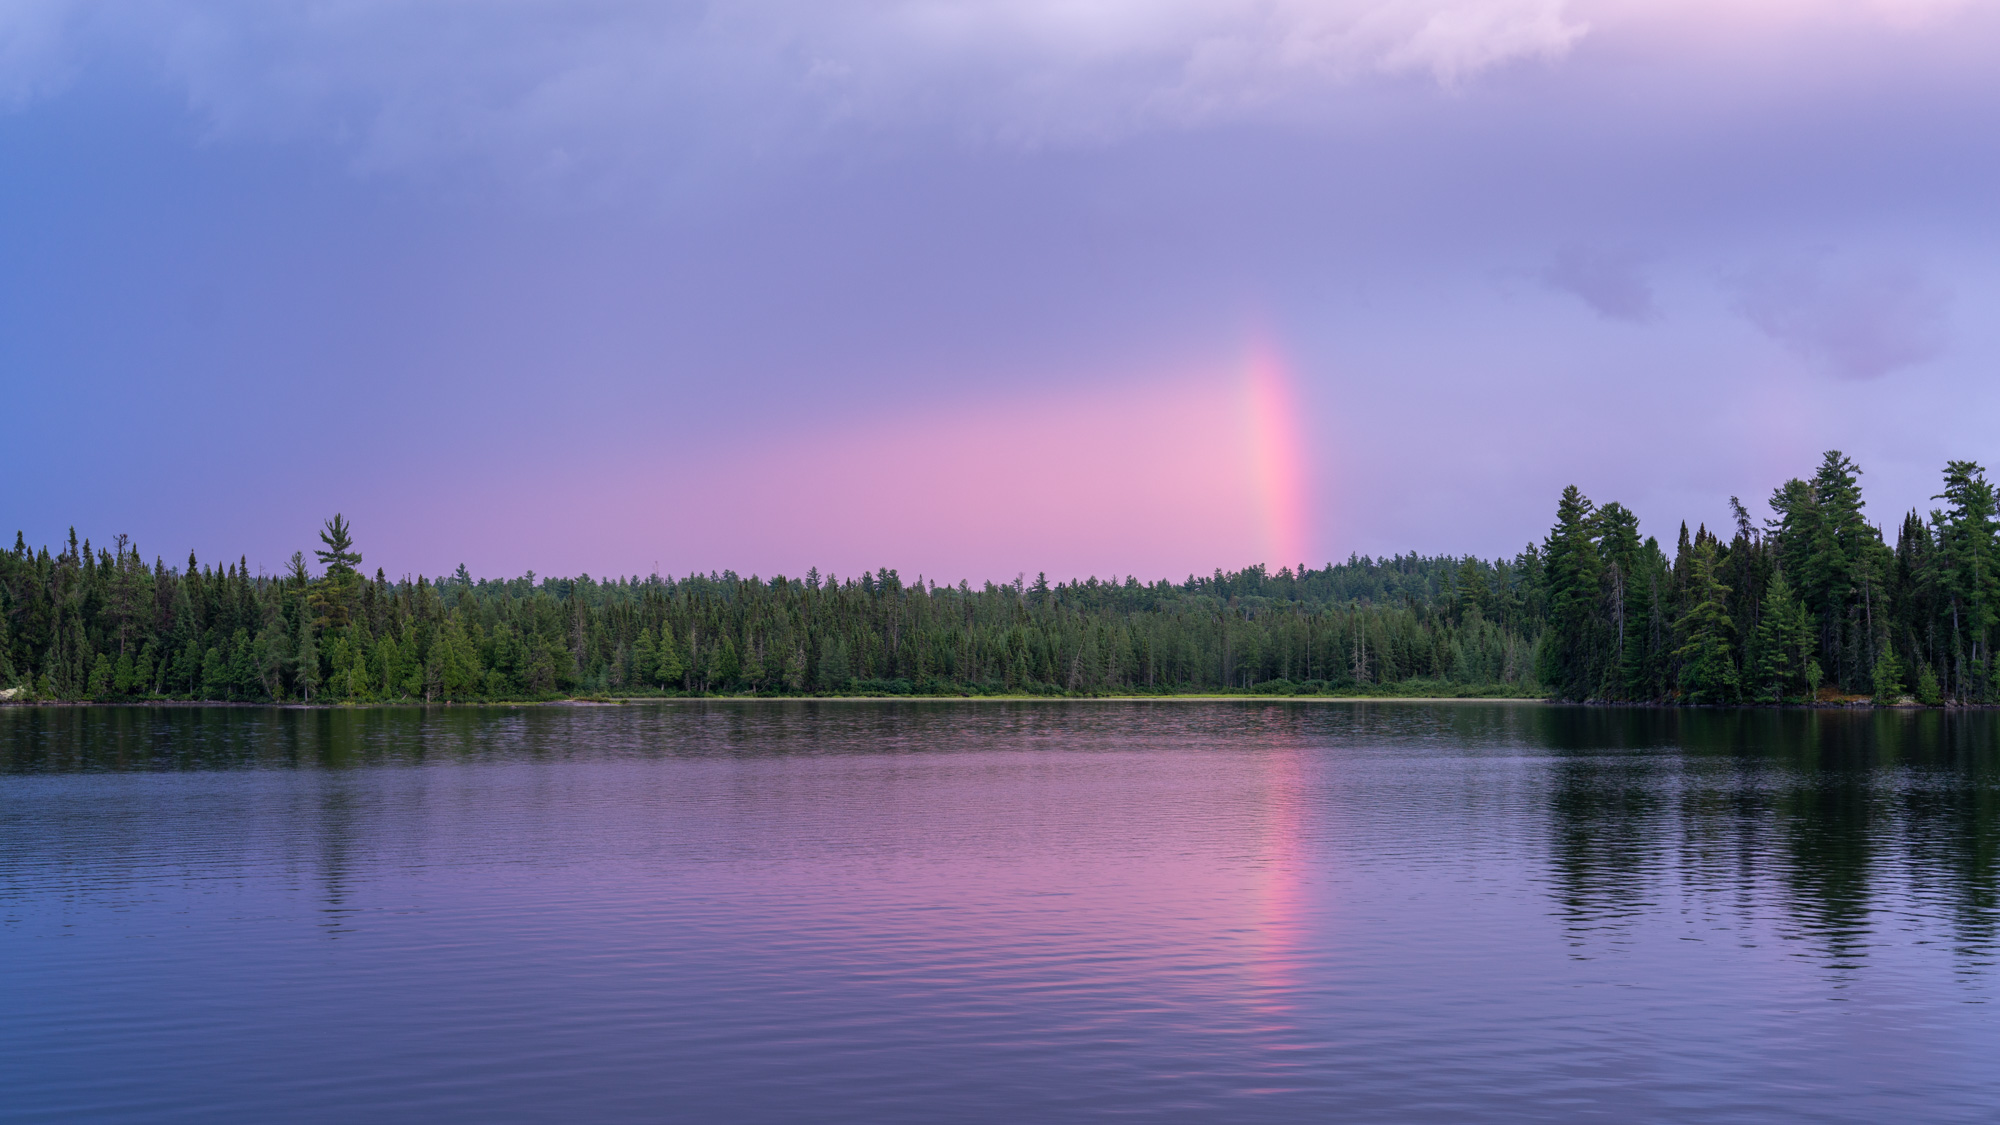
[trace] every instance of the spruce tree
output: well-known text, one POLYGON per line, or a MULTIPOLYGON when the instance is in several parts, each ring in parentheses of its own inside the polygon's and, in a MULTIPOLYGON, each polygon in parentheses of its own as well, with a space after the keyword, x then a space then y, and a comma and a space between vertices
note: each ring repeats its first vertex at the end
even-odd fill
POLYGON ((320 661, 318 647, 315 636, 315 624, 310 615, 302 611, 298 627, 298 640, 294 648, 295 682, 298 686, 304 699, 309 702, 320 682, 320 661))
POLYGON ((1715 544, 1712 536, 1699 537, 1691 553, 1691 564, 1686 589, 1690 607, 1681 622, 1682 642, 1675 654, 1680 664, 1679 682, 1683 698, 1688 702, 1702 704, 1733 702, 1738 691, 1738 672, 1734 660, 1734 627, 1726 611, 1728 588, 1715 578, 1715 544))
POLYGON ((1638 572, 1633 576, 1627 601, 1627 630, 1621 674, 1624 688, 1624 698, 1636 700, 1656 700, 1665 694, 1660 674, 1669 634, 1663 593, 1667 577, 1667 565, 1656 540, 1648 538, 1640 555, 1638 572))
POLYGON ((1930 664, 1926 663, 1921 667, 1915 694, 1918 702, 1926 706, 1939 706, 1943 700, 1941 686, 1934 670, 1930 664))
POLYGON ((1633 588, 1642 557, 1637 517, 1621 504, 1609 502, 1597 511, 1595 520, 1601 569, 1602 618, 1606 624, 1606 655, 1603 661, 1602 682, 1596 694, 1610 698, 1625 698, 1626 656, 1628 646, 1635 644, 1633 609, 1645 600, 1633 588))
POLYGON ((207 648, 201 667, 199 697, 204 700, 219 701, 228 698, 228 662, 219 645, 207 648))
POLYGON ((1855 648, 1846 634, 1851 609, 1860 591, 1859 571, 1872 530, 1862 516, 1863 501, 1858 481, 1861 469, 1839 451, 1828 451, 1811 484, 1817 515, 1805 571, 1807 600, 1819 612, 1822 650, 1838 661, 1834 679, 1845 686, 1853 686, 1861 669, 1846 655, 1855 648))
POLYGON ((670 690, 683 688, 687 668, 673 630, 662 624, 654 674, 655 682, 670 690))
POLYGON ((629 657, 631 677, 634 682, 650 685, 657 683, 656 673, 658 665, 659 630, 641 627, 638 631, 630 649, 629 657))
POLYGON ((1584 699, 1600 686, 1602 570, 1594 535, 1593 504, 1572 484, 1565 488, 1558 505, 1557 521, 1546 539, 1543 552, 1544 574, 1548 600, 1548 625, 1541 647, 1540 680, 1560 698, 1584 699))
POLYGON ((1903 695, 1903 670, 1893 651, 1885 648, 1877 661, 1872 673, 1873 689, 1873 702, 1879 706, 1893 706, 1903 695))
POLYGON ((1755 701, 1769 703, 1782 702, 1799 694, 1804 686, 1806 662, 1810 659, 1812 644, 1811 625, 1803 605, 1794 594, 1784 571, 1775 571, 1765 594, 1752 648, 1755 654, 1754 673, 1748 686, 1755 701))
POLYGON ((1988 641, 2000 604, 2000 567, 1995 564, 1995 493, 1979 465, 1971 461, 1949 461, 1945 469, 1945 491, 1933 498, 1947 500, 1948 508, 1931 514, 1943 567, 1943 584, 1948 596, 1951 654, 1949 669, 1957 696, 1968 696, 1968 671, 1988 661, 1988 641))

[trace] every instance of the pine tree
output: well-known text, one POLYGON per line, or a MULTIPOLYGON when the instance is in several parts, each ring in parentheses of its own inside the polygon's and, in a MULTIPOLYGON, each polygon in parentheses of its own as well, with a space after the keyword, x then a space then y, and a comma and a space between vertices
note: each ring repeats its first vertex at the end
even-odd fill
POLYGON ((365 701, 373 698, 373 678, 370 673, 368 647, 364 641, 351 637, 346 648, 344 666, 337 670, 336 679, 341 694, 350 700, 365 701))
POLYGON ((1827 452, 1811 486, 1817 514, 1805 570, 1807 603, 1819 613, 1822 651, 1835 659, 1835 680, 1845 686, 1855 686, 1864 669, 1847 656, 1856 646, 1849 644, 1846 629, 1860 587, 1858 570, 1872 532, 1861 514, 1864 504, 1858 482, 1859 467, 1837 450, 1827 452))
POLYGON ((1686 591, 1690 608, 1681 621, 1682 642, 1675 654, 1680 664, 1679 684, 1685 701, 1701 704, 1733 702, 1738 691, 1738 674, 1734 659, 1734 626, 1725 610, 1729 589, 1715 578, 1715 546, 1713 537, 1701 536, 1693 547, 1686 591))
POLYGON ((1877 661, 1872 674, 1874 703, 1879 706, 1893 706, 1903 695, 1903 670, 1893 651, 1885 648, 1877 661))
POLYGON ((654 676, 657 683, 670 690, 683 687, 687 668, 673 631, 662 624, 654 676))
POLYGON ((294 648, 295 680, 304 699, 309 702, 321 680, 319 651, 315 636, 315 624, 310 615, 302 612, 299 619, 298 640, 294 648))
MULTIPOLYGON (((822 637, 821 655, 819 662, 819 682, 823 690, 840 690, 845 687, 851 675, 849 666, 847 645, 837 636, 822 637)), ((1026 679, 1026 673, 1022 672, 1022 680, 1026 679)))
POLYGON ((440 639, 434 639, 424 660, 422 677, 423 691, 423 698, 426 703, 434 702, 445 690, 445 667, 446 661, 445 646, 440 639))
POLYGON ((320 563, 327 568, 329 575, 337 573, 353 573, 355 568, 363 561, 362 555, 352 550, 354 545, 351 533, 351 526, 347 525, 342 514, 337 513, 334 517, 325 523, 318 536, 324 545, 324 549, 315 549, 314 553, 320 563))
POLYGON ((1486 618, 1490 599, 1490 590, 1484 570, 1477 559, 1467 556, 1460 565, 1454 579, 1454 591, 1455 615, 1460 622, 1482 620, 1486 618))
POLYGON ((1602 588, 1600 559, 1594 537, 1593 504, 1572 484, 1564 490, 1558 506, 1557 520, 1543 548, 1549 624, 1541 646, 1540 678, 1559 698, 1584 699, 1602 683, 1599 665, 1602 633, 1600 615, 1602 588))
POLYGON ((206 649, 201 667, 199 691, 199 699, 216 701, 228 699, 228 663, 219 645, 206 649))
POLYGON ((282 697, 285 670, 292 665, 292 644, 284 629, 282 617, 274 617, 272 621, 257 633, 253 646, 254 660, 257 678, 266 696, 274 700, 282 697))
POLYGON ((1926 662, 1921 668, 1915 694, 1918 702, 1926 706, 1938 706, 1943 702, 1942 690, 1934 669, 1926 662))
POLYGON ((362 561, 362 555, 354 550, 350 527, 337 512, 335 516, 324 524, 319 536, 325 548, 315 549, 314 554, 326 569, 321 579, 312 585, 309 601, 318 614, 317 624, 324 628, 343 628, 349 624, 352 604, 361 581, 355 569, 362 561))
POLYGON ((1755 655, 1755 673, 1749 685, 1755 701, 1768 703, 1781 702, 1798 694, 1804 685, 1806 663, 1810 658, 1812 643, 1811 624, 1803 604, 1796 598, 1783 570, 1774 573, 1763 600, 1753 651, 1755 655))
MULTIPOLYGON (((21 678, 12 658, 12 641, 5 612, 0 614, 0 690, 17 686, 17 680, 21 678)), ((16 554, 23 553, 25 548, 21 535, 18 531, 16 554)))
POLYGON ((632 680, 637 683, 651 685, 659 682, 657 678, 659 630, 641 627, 633 641, 630 652, 630 668, 632 680))
POLYGON ((1981 666, 1988 660, 1988 640, 2000 603, 2000 568, 1995 565, 1995 494, 1981 467, 1973 461, 1950 461, 1945 468, 1945 491, 1934 498, 1948 501, 1948 509, 1931 513, 1943 569, 1943 583, 1949 598, 1951 661, 1948 669, 1958 697, 1967 697, 1968 665, 1981 666))
POLYGON ((1624 698, 1628 647, 1637 643, 1632 610, 1644 597, 1635 596, 1633 584, 1642 559, 1637 517, 1620 504, 1611 501, 1598 510, 1595 519, 1601 563, 1601 620, 1608 622, 1607 653, 1603 663, 1602 681, 1595 694, 1610 698, 1624 698))
POLYGON ((725 634, 712 652, 707 676, 717 688, 728 688, 734 686, 742 673, 742 669, 737 647, 733 640, 725 634))
POLYGON ((1878 563, 1880 535, 1862 516, 1863 501, 1857 478, 1862 470, 1838 450, 1828 451, 1811 481, 1790 480, 1774 492, 1769 504, 1778 516, 1769 529, 1781 564, 1793 577, 1814 623, 1819 653, 1832 665, 1835 683, 1858 686, 1870 670, 1870 650, 1875 647, 1874 592, 1880 575, 1890 569, 1885 559, 1878 563))

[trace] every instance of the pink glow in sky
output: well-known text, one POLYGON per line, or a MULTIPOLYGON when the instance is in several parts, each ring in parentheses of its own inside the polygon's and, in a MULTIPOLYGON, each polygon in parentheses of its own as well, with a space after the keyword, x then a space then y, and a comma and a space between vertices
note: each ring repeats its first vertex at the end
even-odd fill
MULTIPOLYGON (((627 482, 564 482, 536 500, 538 510, 563 512, 557 543, 571 535, 601 543, 604 529, 615 529, 613 573, 673 573, 729 567, 748 573, 801 575, 810 567, 846 576, 887 563, 939 583, 1029 576, 1139 575, 1144 581, 1266 562, 1274 570, 1309 557, 1306 468, 1294 381, 1273 349, 1263 347, 1187 374, 1136 378, 1044 396, 884 408, 836 427, 795 424, 744 443, 657 448, 639 473, 627 482)), ((446 537, 490 570, 560 567, 524 556, 503 522, 469 519, 446 537)), ((391 508, 380 514, 393 536, 421 533, 394 523, 435 518, 391 508)))

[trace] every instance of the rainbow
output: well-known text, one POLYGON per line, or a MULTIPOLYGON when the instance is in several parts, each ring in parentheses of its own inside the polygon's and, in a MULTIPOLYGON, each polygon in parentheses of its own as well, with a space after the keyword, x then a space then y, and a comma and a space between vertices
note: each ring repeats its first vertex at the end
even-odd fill
POLYGON ((1243 419, 1251 485, 1257 507, 1267 565, 1273 569, 1306 564, 1307 551, 1313 546, 1305 448, 1301 430, 1297 379, 1276 349, 1262 342, 1251 345, 1242 367, 1243 419))

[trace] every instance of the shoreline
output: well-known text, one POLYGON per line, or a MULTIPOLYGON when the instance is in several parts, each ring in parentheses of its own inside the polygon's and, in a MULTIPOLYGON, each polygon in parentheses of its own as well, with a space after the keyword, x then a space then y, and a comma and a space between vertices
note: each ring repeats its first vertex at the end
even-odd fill
POLYGON ((1054 696, 1024 695, 932 695, 770 696, 744 695, 587 697, 535 700, 424 701, 414 700, 315 702, 264 702, 154 699, 0 701, 0 708, 253 708, 318 711, 430 708, 469 709, 473 708, 604 707, 722 703, 790 704, 807 703, 905 703, 928 704, 1001 703, 1091 704, 1096 703, 1265 703, 1352 704, 1357 703, 1498 704, 1605 709, 1652 708, 1698 710, 1894 711, 1899 712, 1997 710, 1997 704, 1944 704, 1934 707, 1908 702, 1879 707, 1865 700, 1782 704, 1705 704, 1552 700, 1544 697, 1520 696, 1273 695, 1227 694, 1054 696))
POLYGON ((1550 700, 1525 696, 1378 696, 1189 694, 1161 696, 1151 695, 1053 696, 1031 695, 910 695, 770 696, 744 695, 593 697, 529 700, 422 701, 410 700, 344 701, 330 703, 149 699, 0 701, 0 707, 194 707, 261 708, 328 711, 418 707, 441 708, 608 707, 639 705, 707 703, 988 703, 1031 702, 1077 704, 1121 702, 1282 702, 1349 703, 1366 702, 1477 703, 1486 702, 1547 704, 1550 700))

